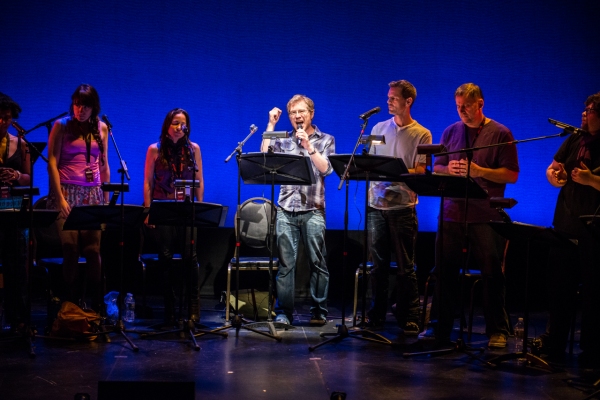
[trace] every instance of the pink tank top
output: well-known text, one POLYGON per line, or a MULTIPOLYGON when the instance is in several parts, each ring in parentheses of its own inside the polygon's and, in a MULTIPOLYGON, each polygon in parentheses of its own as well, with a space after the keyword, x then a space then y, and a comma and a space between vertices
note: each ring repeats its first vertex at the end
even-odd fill
POLYGON ((93 136, 91 142, 90 161, 89 166, 86 159, 87 148, 85 140, 81 138, 72 141, 68 141, 67 122, 71 117, 67 117, 60 120, 63 127, 63 139, 58 167, 60 182, 62 184, 74 184, 82 186, 98 186, 101 184, 98 158, 99 154, 99 147, 93 136), (93 174, 93 182, 88 182, 84 172, 89 168, 93 174))

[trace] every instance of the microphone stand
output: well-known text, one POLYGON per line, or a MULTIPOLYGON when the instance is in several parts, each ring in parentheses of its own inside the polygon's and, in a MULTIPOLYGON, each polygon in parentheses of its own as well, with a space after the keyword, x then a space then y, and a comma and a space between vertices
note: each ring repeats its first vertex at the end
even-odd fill
MULTIPOLYGON (((130 180, 126 162, 125 162, 120 153, 112 131, 112 126, 107 119, 104 119, 108 129, 108 131, 120 162, 121 168, 117 171, 121 174, 120 190, 121 194, 120 203, 120 229, 119 252, 120 277, 119 290, 119 297, 117 304, 121 305, 123 298, 123 280, 124 258, 125 219, 125 211, 124 200, 125 186, 124 179, 130 180)), ((119 306, 118 309, 118 318, 116 324, 113 325, 112 331, 106 332, 120 334, 129 344, 134 352, 138 352, 139 348, 129 339, 125 332, 121 309, 123 308, 119 306)), ((109 207, 115 205, 118 194, 118 192, 114 192, 110 202, 109 207)))
POLYGON ((242 142, 238 142, 238 145, 232 152, 224 161, 226 163, 236 154, 241 154, 243 146, 252 135, 256 132, 257 128, 253 123, 250 127, 250 132, 247 136, 242 142))
POLYGON ((65 112, 61 114, 46 121, 42 122, 30 129, 21 134, 25 135, 43 126, 46 126, 49 134, 50 132, 52 127, 52 123, 56 120, 60 119, 68 114, 68 112, 65 112))
MULTIPOLYGON (((226 164, 234 154, 236 155, 238 176, 237 183, 237 192, 236 221, 235 225, 236 233, 236 240, 234 253, 236 268, 235 308, 235 315, 231 316, 231 321, 225 321, 231 324, 222 328, 223 329, 235 328, 236 332, 236 337, 239 333, 239 329, 243 328, 258 334, 272 338, 279 342, 282 342, 282 337, 277 334, 274 326, 271 320, 271 297, 273 291, 269 290, 268 309, 268 319, 267 323, 269 327, 269 332, 261 331, 250 326, 239 313, 239 283, 241 234, 241 164, 240 160, 243 146, 247 141, 256 131, 257 127, 254 124, 250 126, 250 132, 242 142, 238 142, 238 146, 233 151, 225 160, 226 164)), ((271 267, 269 269, 269 288, 271 289, 272 282, 271 267)), ((270 226, 269 231, 269 236, 272 240, 272 232, 270 226)), ((271 213, 271 226, 273 223, 273 213, 271 213)), ((231 307, 227 303, 225 307, 231 307)), ((274 207, 272 204, 272 211, 274 207)), ((272 246, 270 250, 272 253, 272 246)))

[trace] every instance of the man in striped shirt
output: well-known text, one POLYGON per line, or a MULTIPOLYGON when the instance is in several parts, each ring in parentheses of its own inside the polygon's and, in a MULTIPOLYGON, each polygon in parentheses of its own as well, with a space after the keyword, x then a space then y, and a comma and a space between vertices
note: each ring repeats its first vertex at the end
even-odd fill
MULTIPOLYGON (((327 157, 335 152, 335 141, 333 136, 322 132, 312 122, 314 115, 314 101, 303 95, 295 95, 288 101, 287 110, 290 121, 294 129, 292 137, 272 140, 264 139, 261 146, 263 152, 272 151, 280 153, 300 155, 310 158, 315 181, 313 185, 282 185, 280 189, 276 222, 277 242, 280 263, 276 279, 277 297, 277 316, 275 321, 290 324, 293 319, 295 282, 295 271, 300 240, 303 241, 310 270, 310 291, 312 302, 310 324, 315 325, 326 325, 329 274, 326 263, 325 228, 325 189, 324 180, 333 170, 327 157)), ((283 111, 275 107, 269 113, 269 122, 265 131, 273 131, 283 111)))

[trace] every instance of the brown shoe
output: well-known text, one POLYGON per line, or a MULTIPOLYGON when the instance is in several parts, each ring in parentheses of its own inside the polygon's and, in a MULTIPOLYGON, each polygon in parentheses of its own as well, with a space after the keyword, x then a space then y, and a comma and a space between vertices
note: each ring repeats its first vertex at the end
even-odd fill
POLYGON ((322 326, 326 325, 327 321, 325 316, 321 314, 319 315, 315 315, 311 316, 309 323, 312 326, 322 326))
POLYGON ((507 345, 507 340, 506 336, 500 333, 496 333, 491 335, 488 345, 489 348, 505 348, 507 345))

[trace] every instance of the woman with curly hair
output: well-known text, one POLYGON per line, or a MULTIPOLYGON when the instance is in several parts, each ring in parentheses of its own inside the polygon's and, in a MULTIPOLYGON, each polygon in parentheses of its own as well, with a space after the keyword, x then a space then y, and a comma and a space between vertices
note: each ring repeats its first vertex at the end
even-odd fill
POLYGON ((91 284, 92 309, 101 312, 103 305, 100 248, 101 232, 97 230, 73 231, 63 231, 65 221, 73 207, 81 205, 89 205, 104 204, 108 199, 108 194, 101 191, 101 182, 110 182, 110 171, 107 156, 108 130, 106 125, 99 120, 100 102, 96 89, 87 84, 80 84, 71 96, 70 116, 55 121, 49 139, 48 171, 50 180, 50 190, 47 207, 60 212, 56 223, 61 241, 63 253, 63 275, 68 290, 67 299, 77 304, 84 301, 85 287, 86 280, 91 284), (78 286, 78 262, 80 251, 87 262, 87 279, 83 279, 83 284, 78 286))
MULTIPOLYGON (((150 145, 147 151, 145 163, 144 194, 144 206, 149 208, 152 200, 183 200, 186 195, 173 185, 177 179, 189 180, 196 179, 198 183, 193 197, 195 201, 203 202, 204 187, 201 152, 198 144, 188 140, 191 131, 189 114, 184 109, 176 108, 167 113, 163 123, 159 141, 150 145)), ((165 302, 165 321, 173 323, 175 294, 174 295, 175 283, 172 261, 174 250, 178 244, 183 244, 184 260, 191 263, 185 267, 190 284, 190 306, 188 311, 190 319, 197 323, 199 319, 199 271, 195 248, 190 249, 185 243, 186 233, 189 239, 190 230, 184 231, 183 227, 165 226, 157 226, 160 247, 158 255, 160 263, 165 275, 165 286, 164 290, 165 302)), ((196 230, 193 229, 193 243, 196 243, 196 230)))

